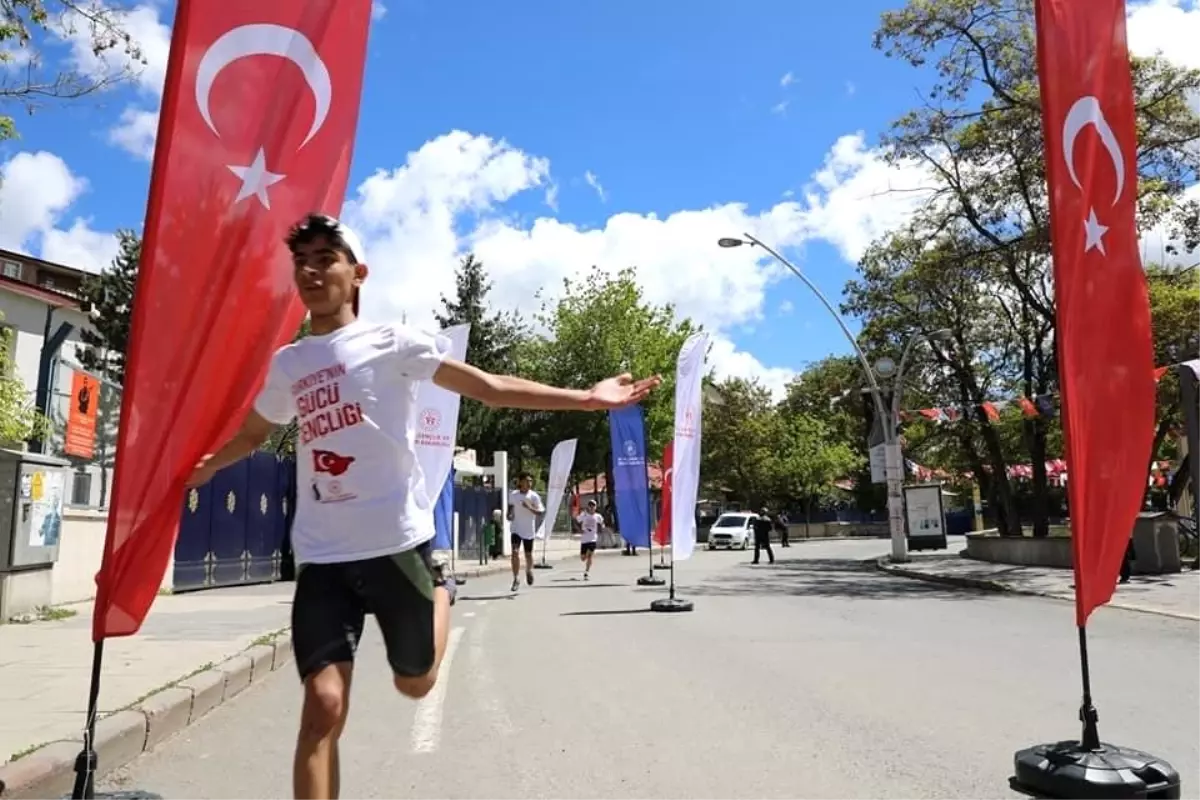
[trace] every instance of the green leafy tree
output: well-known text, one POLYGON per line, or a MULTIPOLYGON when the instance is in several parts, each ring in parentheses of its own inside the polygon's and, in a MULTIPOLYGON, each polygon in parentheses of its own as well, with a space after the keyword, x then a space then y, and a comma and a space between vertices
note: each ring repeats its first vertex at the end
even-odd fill
POLYGON ((126 29, 126 10, 113 3, 75 2, 71 0, 0 0, 0 140, 15 137, 17 132, 11 109, 32 113, 45 103, 76 99, 131 78, 145 61, 138 44, 126 29), (97 69, 82 70, 62 67, 65 62, 55 58, 56 69, 45 68, 39 46, 46 41, 67 36, 84 40, 97 61, 97 69))
POLYGON ((767 501, 778 499, 780 484, 777 472, 777 462, 781 440, 781 426, 769 391, 758 382, 739 378, 731 378, 714 384, 722 402, 706 407, 703 423, 701 470, 705 483, 718 489, 730 498, 756 508, 767 501))
POLYGON ((0 444, 9 447, 18 446, 20 442, 33 438, 44 436, 48 428, 47 422, 35 407, 31 392, 16 372, 12 354, 14 345, 12 328, 0 326, 0 444))
MULTIPOLYGON (((1200 328, 1196 323, 1197 310, 1200 306, 1200 276, 1195 268, 1187 269, 1153 266, 1146 268, 1153 325, 1155 366, 1169 366, 1200 357, 1200 328)), ((1178 381, 1173 370, 1168 370, 1158 384, 1156 411, 1156 430, 1151 460, 1175 456, 1173 444, 1166 435, 1172 430, 1181 428, 1183 421, 1178 381)))
POLYGON ((790 504, 797 499, 803 503, 806 515, 806 531, 813 507, 822 500, 834 496, 834 481, 860 470, 865 460, 861 448, 855 448, 840 438, 833 428, 819 418, 803 414, 789 414, 782 408, 772 412, 776 421, 772 437, 774 441, 768 468, 773 477, 773 495, 779 504, 790 504))
POLYGON ((79 353, 83 367, 123 385, 137 275, 141 256, 142 239, 130 230, 118 231, 119 251, 112 263, 97 275, 90 275, 83 280, 79 291, 81 311, 89 318, 93 329, 83 329, 79 334, 86 348, 79 353))
MULTIPOLYGON (((683 341, 696 329, 689 320, 678 321, 671 305, 657 306, 645 300, 631 268, 612 275, 596 268, 581 280, 565 280, 559 301, 545 305, 535 319, 544 332, 527 340, 517 352, 518 373, 555 385, 585 387, 625 371, 639 376, 660 374, 665 382, 643 403, 646 422, 648 458, 656 459, 673 433, 674 366, 683 341)), ((607 414, 555 414, 527 413, 530 424, 529 442, 532 452, 545 459, 557 440, 579 438, 574 472, 585 475, 612 474, 607 414)))
MULTIPOLYGON (((914 331, 940 327, 934 316, 976 323, 954 330, 959 354, 941 361, 954 380, 928 387, 973 409, 971 423, 960 430, 965 459, 977 466, 1006 532, 1020 532, 1014 500, 1003 474, 1007 461, 1003 442, 977 407, 993 390, 1037 395, 1057 391, 1054 313, 1041 113, 1034 46, 1032 3, 1027 0, 911 0, 903 9, 884 13, 874 41, 879 49, 916 67, 932 66, 933 80, 921 107, 897 119, 883 142, 892 161, 924 164, 932 175, 931 193, 909 224, 880 241, 864 261, 863 291, 851 291, 850 308, 865 320, 872 346, 894 348, 914 331), (935 287, 960 286, 954 297, 934 295, 935 287), (889 292, 898 297, 879 314, 876 307, 889 292)), ((1170 220, 1187 233, 1189 217, 1180 193, 1197 179, 1200 121, 1187 100, 1200 89, 1200 74, 1155 57, 1131 59, 1138 127, 1138 212, 1142 228, 1170 220)), ((1053 424, 1041 417, 1022 422, 1023 460, 1033 464, 1033 533, 1048 534, 1045 460, 1053 453, 1053 424)))
MULTIPOLYGON (((434 316, 442 328, 466 323, 471 325, 468 342, 467 361, 483 370, 495 374, 513 374, 519 371, 518 347, 530 333, 515 313, 491 311, 486 302, 492 286, 483 263, 470 254, 460 262, 455 276, 456 288, 453 298, 442 296, 442 310, 434 316)), ((493 409, 465 397, 460 405, 457 439, 460 446, 474 448, 484 464, 497 450, 519 453, 527 437, 527 415, 507 409, 493 409)))

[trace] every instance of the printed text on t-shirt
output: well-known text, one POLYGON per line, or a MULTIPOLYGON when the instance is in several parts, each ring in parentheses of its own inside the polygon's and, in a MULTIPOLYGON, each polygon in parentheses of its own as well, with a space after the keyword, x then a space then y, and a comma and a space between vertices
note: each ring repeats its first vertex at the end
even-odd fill
POLYGON ((342 402, 340 379, 346 375, 346 366, 340 363, 333 366, 324 368, 305 376, 293 383, 291 389, 296 403, 301 443, 305 445, 340 430, 360 424, 363 420, 362 407, 356 402, 342 402))

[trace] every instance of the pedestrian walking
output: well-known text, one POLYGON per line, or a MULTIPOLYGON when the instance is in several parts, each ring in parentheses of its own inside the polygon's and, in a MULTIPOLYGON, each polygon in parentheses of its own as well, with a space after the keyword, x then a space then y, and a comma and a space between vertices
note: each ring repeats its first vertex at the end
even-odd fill
POLYGON ((752 522, 754 537, 754 551, 753 564, 760 564, 760 551, 765 549, 771 565, 775 560, 770 540, 770 535, 774 524, 767 508, 763 507, 752 522))
POLYGON ((788 520, 784 513, 780 512, 774 516, 774 524, 775 530, 780 534, 780 547, 785 548, 790 547, 789 536, 789 529, 788 520))

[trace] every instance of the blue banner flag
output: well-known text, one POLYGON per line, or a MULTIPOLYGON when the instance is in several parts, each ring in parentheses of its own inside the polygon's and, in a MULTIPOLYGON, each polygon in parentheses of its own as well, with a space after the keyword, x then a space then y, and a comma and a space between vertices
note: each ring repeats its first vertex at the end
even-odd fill
POLYGON ((614 488, 618 531, 625 540, 636 547, 649 547, 651 532, 643 411, 640 406, 635 405, 623 409, 610 411, 609 416, 612 452, 614 488))
POLYGON ((435 533, 432 545, 433 550, 451 550, 453 545, 454 483, 455 474, 453 468, 446 479, 433 510, 435 533))

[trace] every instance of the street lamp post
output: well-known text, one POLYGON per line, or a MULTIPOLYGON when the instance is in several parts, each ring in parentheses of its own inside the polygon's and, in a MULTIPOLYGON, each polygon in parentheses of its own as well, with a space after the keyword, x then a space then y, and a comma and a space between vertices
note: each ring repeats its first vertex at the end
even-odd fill
POLYGON ((865 373, 874 402, 876 413, 883 429, 885 444, 885 477, 887 488, 889 523, 893 562, 906 562, 908 558, 904 519, 902 488, 903 484, 903 463, 897 434, 900 405, 900 382, 909 352, 916 342, 947 336, 949 331, 938 331, 927 336, 920 334, 909 341, 902 356, 895 383, 891 408, 885 407, 882 390, 875 376, 875 371, 841 316, 817 286, 793 264, 772 248, 750 234, 743 234, 743 238, 724 237, 717 241, 721 248, 733 248, 745 245, 761 247, 803 282, 821 302, 833 317, 850 343, 865 373))

